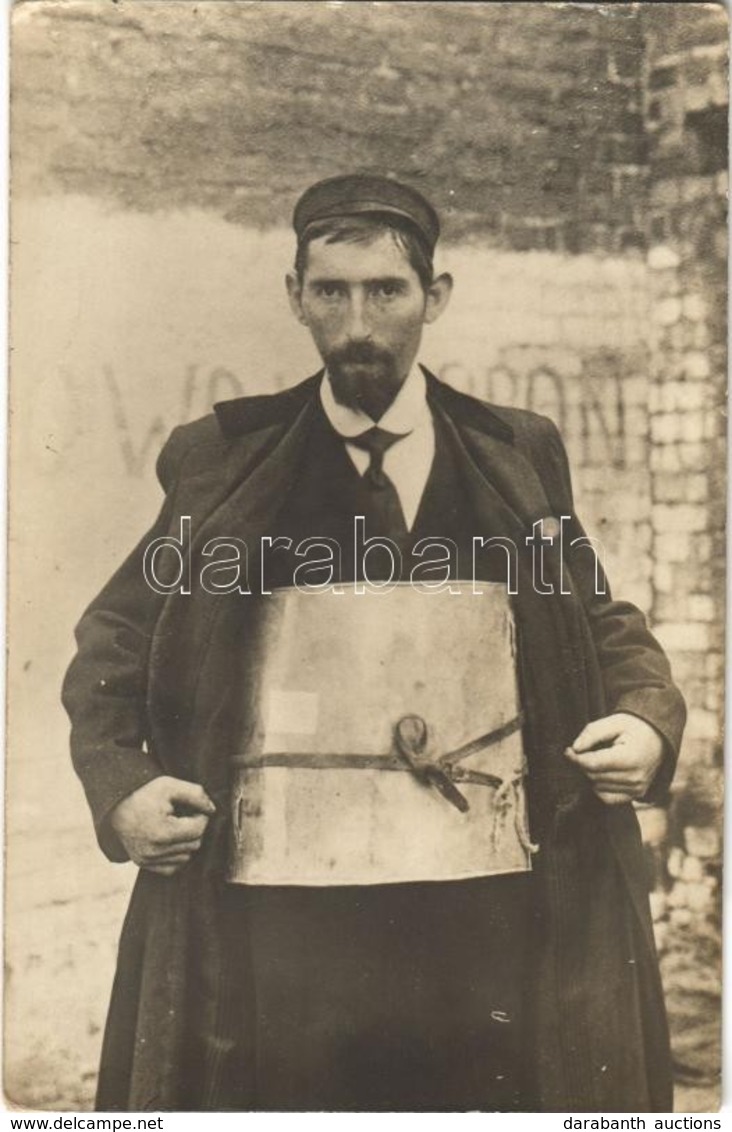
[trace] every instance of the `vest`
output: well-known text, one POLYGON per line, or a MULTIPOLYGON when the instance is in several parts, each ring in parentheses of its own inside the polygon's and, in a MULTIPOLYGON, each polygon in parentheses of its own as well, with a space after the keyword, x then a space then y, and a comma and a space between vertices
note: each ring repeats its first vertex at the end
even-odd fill
MULTIPOLYGON (((414 569, 424 565, 424 559, 414 553, 415 546, 426 538, 454 544, 457 551, 451 564, 450 575, 505 582, 506 559, 504 550, 495 547, 477 550, 473 563, 472 534, 487 536, 492 532, 476 531, 459 468, 443 425, 435 419, 435 456, 412 529, 406 537, 396 532, 381 530, 372 517, 369 493, 347 452, 344 442, 331 426, 322 408, 318 406, 300 475, 284 501, 273 527, 273 536, 289 538, 293 549, 315 535, 332 540, 342 550, 341 569, 337 580, 349 582, 363 577, 362 562, 354 556, 354 516, 363 516, 366 538, 386 536, 398 545, 401 555, 401 568, 396 580, 409 580, 414 569)), ((270 590, 293 585, 293 553, 275 550, 263 574, 270 590)), ((379 562, 369 557, 368 578, 379 579, 383 574, 379 562)))

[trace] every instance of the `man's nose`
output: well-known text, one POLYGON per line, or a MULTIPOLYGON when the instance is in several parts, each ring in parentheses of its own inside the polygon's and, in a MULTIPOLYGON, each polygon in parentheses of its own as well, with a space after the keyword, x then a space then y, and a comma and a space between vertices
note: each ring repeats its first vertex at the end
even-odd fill
POLYGON ((353 341, 365 340, 371 338, 371 329, 370 320, 364 296, 358 293, 353 293, 350 298, 347 329, 348 338, 353 341))

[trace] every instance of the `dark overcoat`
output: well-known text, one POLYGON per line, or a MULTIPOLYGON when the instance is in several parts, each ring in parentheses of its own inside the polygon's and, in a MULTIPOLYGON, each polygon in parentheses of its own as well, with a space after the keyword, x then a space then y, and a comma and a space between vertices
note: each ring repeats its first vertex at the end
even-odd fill
MULTIPOLYGON (((246 639, 246 597, 211 593, 196 583, 206 542, 215 536, 240 537, 251 550, 272 530, 273 516, 297 478, 318 398, 318 375, 282 393, 222 403, 211 416, 174 430, 159 458, 158 473, 167 497, 157 522, 86 612, 77 627, 78 652, 65 681, 64 701, 72 720, 72 753, 93 813, 101 846, 113 861, 126 858, 106 819, 117 802, 157 775, 168 774, 201 783, 218 806, 199 854, 172 878, 139 872, 123 931, 100 1071, 98 1106, 101 1110, 214 1109, 222 1074, 234 1072, 242 1082, 240 1108, 248 1107, 246 1066, 231 1064, 242 1057, 242 1042, 227 1036, 225 930, 222 920, 223 867, 228 835, 229 766, 240 723, 232 724, 232 675, 246 639), (143 577, 142 558, 152 539, 180 532, 180 516, 191 516, 192 592, 160 597, 143 577)), ((652 792, 662 797, 672 774, 686 713, 665 658, 636 608, 597 591, 594 555, 580 542, 565 451, 553 422, 527 411, 489 407, 428 375, 428 403, 451 437, 480 533, 510 538, 519 551, 518 590, 514 603, 518 632, 532 839, 540 844, 532 875, 535 926, 528 1000, 531 1073, 542 1111, 670 1111, 672 1100, 667 1028, 648 906, 644 860, 636 816, 631 805, 605 806, 563 752, 587 722, 613 711, 626 711, 650 721, 664 737, 666 752, 652 792), (554 593, 536 593, 526 540, 538 519, 565 518, 563 535, 545 557, 544 580, 554 593)))

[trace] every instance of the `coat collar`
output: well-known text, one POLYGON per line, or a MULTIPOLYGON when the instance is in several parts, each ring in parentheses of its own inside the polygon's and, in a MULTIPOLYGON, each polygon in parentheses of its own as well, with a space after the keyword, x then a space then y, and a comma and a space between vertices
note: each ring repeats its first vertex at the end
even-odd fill
MULTIPOLYGON (((217 403, 214 408, 223 435, 230 439, 274 425, 285 424, 294 419, 310 400, 316 398, 324 370, 320 371, 295 386, 275 394, 244 397, 217 403)), ((514 437, 513 429, 482 401, 460 392, 441 381, 422 365, 427 384, 427 401, 445 410, 456 423, 467 425, 512 445, 514 437)))
POLYGON ((294 386, 278 393, 243 397, 216 403, 213 407, 223 435, 229 439, 275 425, 283 425, 294 419, 309 400, 316 398, 324 370, 320 371, 294 386))
POLYGON ((514 438, 514 432, 511 426, 500 418, 488 405, 478 399, 457 390, 435 377, 426 367, 422 366, 427 382, 427 395, 428 401, 436 404, 446 412, 457 425, 465 425, 512 445, 514 438))

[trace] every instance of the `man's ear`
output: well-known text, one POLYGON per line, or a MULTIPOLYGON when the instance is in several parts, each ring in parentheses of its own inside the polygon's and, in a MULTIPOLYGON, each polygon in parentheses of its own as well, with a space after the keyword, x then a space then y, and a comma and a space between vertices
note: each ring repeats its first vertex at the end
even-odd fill
POLYGON ((427 292, 426 306, 424 319, 425 323, 432 323, 443 313, 449 302, 453 286, 453 279, 450 273, 444 272, 435 278, 427 292))
POLYGON ((302 286, 295 271, 289 271, 286 276, 286 286, 291 310, 296 319, 304 325, 308 325, 307 320, 303 312, 301 303, 302 291, 302 286))

